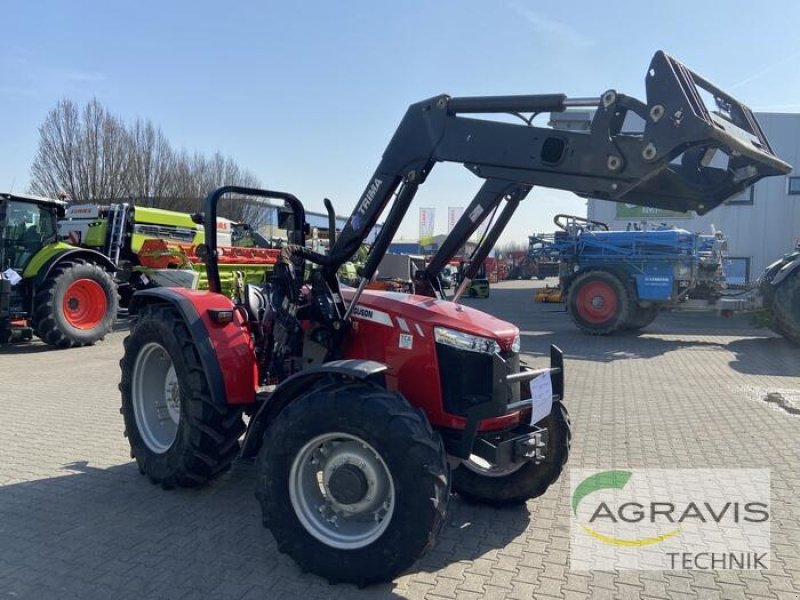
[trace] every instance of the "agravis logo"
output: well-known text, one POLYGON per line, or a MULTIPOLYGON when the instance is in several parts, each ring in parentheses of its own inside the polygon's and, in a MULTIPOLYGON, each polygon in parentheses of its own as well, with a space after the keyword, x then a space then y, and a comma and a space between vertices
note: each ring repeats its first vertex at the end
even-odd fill
MULTIPOLYGON (((623 489, 633 474, 629 471, 604 471, 588 477, 572 492, 572 504, 573 514, 577 517, 577 510, 581 501, 589 495, 596 491, 606 489, 623 489)), ((661 535, 634 539, 625 539, 603 534, 588 525, 581 523, 583 530, 596 539, 606 544, 621 546, 644 546, 658 543, 680 533, 680 527, 661 535)), ((614 515, 606 502, 601 502, 593 513, 590 522, 594 521, 602 517, 610 517, 613 521, 614 515)), ((620 511, 620 518, 624 518, 620 511)), ((641 505, 637 505, 641 510, 641 505)))
POLYGON ((573 470, 570 503, 572 523, 571 565, 573 569, 751 569, 768 568, 769 556, 770 509, 769 470, 694 469, 675 470, 657 469, 600 470, 599 471, 573 470))

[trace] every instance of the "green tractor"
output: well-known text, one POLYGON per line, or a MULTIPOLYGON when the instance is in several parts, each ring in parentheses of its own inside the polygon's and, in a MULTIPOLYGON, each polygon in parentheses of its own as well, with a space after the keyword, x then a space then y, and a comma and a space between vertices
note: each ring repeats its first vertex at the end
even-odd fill
POLYGON ((108 257, 92 249, 79 247, 58 240, 58 221, 64 214, 66 205, 63 201, 33 196, 0 193, 0 343, 7 343, 15 339, 31 339, 34 334, 51 346, 62 348, 90 345, 102 339, 111 330, 118 308, 117 288, 114 278, 115 266, 108 257))
POLYGON ((465 275, 470 265, 470 261, 461 261, 457 276, 459 283, 459 288, 456 293, 459 297, 462 293, 466 292, 467 296, 471 298, 488 298, 490 295, 490 283, 487 277, 485 264, 482 263, 474 279, 469 282, 469 287, 465 290, 461 290, 461 285, 463 285, 465 275))
POLYGON ((768 316, 767 323, 772 330, 796 344, 800 344, 800 242, 798 242, 795 250, 767 267, 759 280, 759 291, 768 316))

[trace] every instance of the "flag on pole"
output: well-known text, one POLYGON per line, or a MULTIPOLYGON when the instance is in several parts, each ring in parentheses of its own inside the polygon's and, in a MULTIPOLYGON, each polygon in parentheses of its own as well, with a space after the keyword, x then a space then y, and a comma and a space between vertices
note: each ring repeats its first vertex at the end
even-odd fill
POLYGON ((419 242, 420 246, 426 246, 432 244, 433 239, 435 212, 434 208, 421 208, 419 210, 419 242))
POLYGON ((461 217, 464 211, 464 207, 448 207, 448 228, 447 230, 448 234, 452 231, 455 225, 461 217))

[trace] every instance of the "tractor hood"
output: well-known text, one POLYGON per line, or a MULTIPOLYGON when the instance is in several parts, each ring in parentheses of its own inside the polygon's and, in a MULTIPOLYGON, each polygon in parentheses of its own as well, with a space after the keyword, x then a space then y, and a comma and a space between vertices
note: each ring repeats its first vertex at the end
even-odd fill
MULTIPOLYGON (((509 350, 520 330, 514 325, 478 310, 448 301, 423 296, 394 292, 382 292, 365 290, 359 301, 357 309, 371 309, 387 314, 392 321, 392 325, 402 328, 409 327, 412 332, 417 323, 423 328, 429 330, 436 326, 444 327, 496 340, 504 350, 509 350), (403 319, 405 323, 400 323, 397 319, 403 319)), ((342 294, 346 300, 351 299, 354 289, 342 289, 342 294)))

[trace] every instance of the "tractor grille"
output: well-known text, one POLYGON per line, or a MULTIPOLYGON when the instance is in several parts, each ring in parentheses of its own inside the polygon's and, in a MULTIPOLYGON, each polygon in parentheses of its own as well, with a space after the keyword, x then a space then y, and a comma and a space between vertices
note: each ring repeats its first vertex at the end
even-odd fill
POLYGON ((517 352, 502 352, 500 358, 487 354, 462 350, 441 344, 437 344, 437 354, 441 386, 445 412, 459 416, 467 416, 469 412, 482 405, 494 405, 495 417, 504 414, 508 403, 520 399, 520 384, 509 384, 505 382, 505 375, 519 371, 519 357, 517 352))

